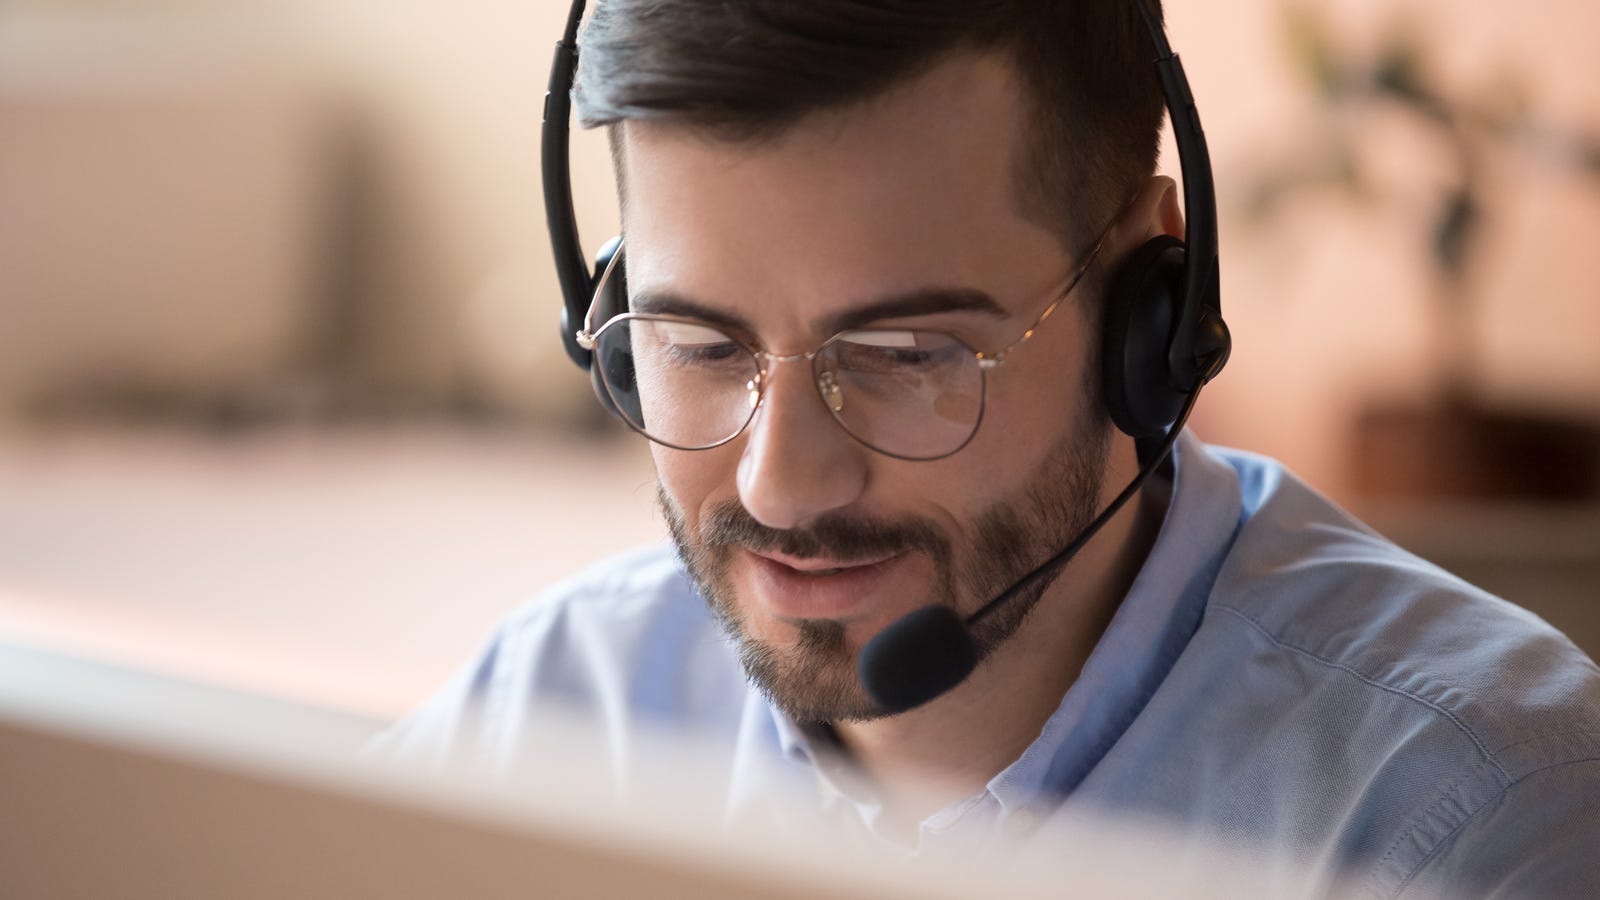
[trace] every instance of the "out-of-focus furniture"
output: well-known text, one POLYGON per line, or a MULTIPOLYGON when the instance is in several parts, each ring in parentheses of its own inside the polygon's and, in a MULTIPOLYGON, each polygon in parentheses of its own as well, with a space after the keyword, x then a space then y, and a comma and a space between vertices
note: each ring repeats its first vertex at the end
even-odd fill
POLYGON ((1600 659, 1600 507, 1581 505, 1516 505, 1512 504, 1410 505, 1373 503, 1356 509, 1368 523, 1409 550, 1498 595, 1526 607, 1566 633, 1592 657, 1600 659))
POLYGON ((138 23, 0 15, 0 323, 0 414, 51 395, 97 390, 212 394, 279 378, 302 363, 325 287, 332 113, 317 91, 252 42, 233 34, 188 34, 138 23))

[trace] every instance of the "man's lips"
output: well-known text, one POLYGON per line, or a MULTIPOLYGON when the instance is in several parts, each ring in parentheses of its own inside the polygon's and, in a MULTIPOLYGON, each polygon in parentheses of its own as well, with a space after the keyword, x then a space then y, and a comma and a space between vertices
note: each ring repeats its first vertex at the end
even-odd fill
POLYGON ((790 568, 800 573, 814 576, 832 574, 843 570, 871 566, 890 559, 899 554, 884 554, 873 557, 850 560, 841 560, 817 557, 794 557, 779 553, 766 551, 749 551, 754 555, 770 562, 790 568))
POLYGON ((751 563, 756 602, 779 619, 850 618, 862 612, 874 604, 874 595, 910 558, 899 553, 871 558, 848 560, 814 557, 793 557, 778 553, 745 551, 745 558, 751 563))

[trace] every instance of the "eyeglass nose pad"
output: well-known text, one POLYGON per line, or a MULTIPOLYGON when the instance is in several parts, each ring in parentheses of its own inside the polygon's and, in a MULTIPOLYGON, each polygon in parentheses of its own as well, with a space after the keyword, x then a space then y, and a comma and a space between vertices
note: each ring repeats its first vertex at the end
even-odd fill
POLYGON ((826 403, 833 413, 837 414, 842 412, 844 405, 844 400, 842 390, 837 384, 832 371, 823 371, 819 376, 817 382, 818 387, 826 403))
POLYGON ((747 398, 752 411, 759 405, 761 398, 761 377, 760 374, 748 381, 745 387, 748 393, 747 398))

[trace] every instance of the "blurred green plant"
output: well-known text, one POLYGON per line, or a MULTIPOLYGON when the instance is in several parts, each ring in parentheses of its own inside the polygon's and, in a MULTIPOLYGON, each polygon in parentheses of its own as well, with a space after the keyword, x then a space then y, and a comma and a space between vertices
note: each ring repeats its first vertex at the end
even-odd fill
POLYGON ((1371 123, 1374 116, 1397 112, 1439 142, 1455 163, 1455 171, 1444 175, 1429 214, 1424 217, 1425 247, 1437 282, 1435 310, 1445 337, 1445 392, 1459 399, 1470 393, 1473 374, 1471 267, 1480 254, 1493 207, 1488 172, 1494 160, 1512 154, 1561 173, 1591 179, 1600 187, 1600 133, 1560 128, 1536 120, 1526 82, 1504 67, 1472 91, 1446 91, 1431 61, 1426 27, 1400 13, 1387 25, 1374 54, 1343 45, 1317 5, 1301 2, 1285 7, 1284 34, 1294 68, 1311 89, 1318 121, 1311 145, 1285 158, 1256 165, 1244 190, 1244 223, 1258 227, 1268 224, 1303 192, 1333 190, 1372 210, 1393 202, 1370 175, 1367 154, 1374 152, 1371 123))

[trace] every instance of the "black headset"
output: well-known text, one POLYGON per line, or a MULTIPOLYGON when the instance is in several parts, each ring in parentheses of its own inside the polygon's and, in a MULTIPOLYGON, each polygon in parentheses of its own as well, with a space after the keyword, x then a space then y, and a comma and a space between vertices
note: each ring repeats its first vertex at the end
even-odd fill
MULTIPOLYGON (((1182 64, 1169 46, 1161 21, 1143 0, 1132 0, 1145 22, 1157 54, 1154 62, 1178 149, 1186 212, 1186 239, 1159 236, 1130 253, 1111 280, 1105 311, 1102 360, 1103 396, 1113 422, 1121 431, 1140 439, 1155 439, 1181 421, 1193 394, 1220 372, 1231 353, 1231 336, 1221 315, 1215 194, 1206 140, 1182 64)), ((578 60, 577 35, 586 0, 575 0, 554 54, 542 125, 542 169, 547 222, 564 303, 560 319, 561 340, 570 359, 589 373, 599 399, 612 413, 616 411, 591 354, 575 337, 599 284, 611 296, 603 306, 620 312, 626 305, 626 283, 617 236, 602 246, 591 269, 582 251, 573 204, 569 160, 571 92, 578 60)), ((631 360, 615 359, 601 364, 631 369, 631 360)))

